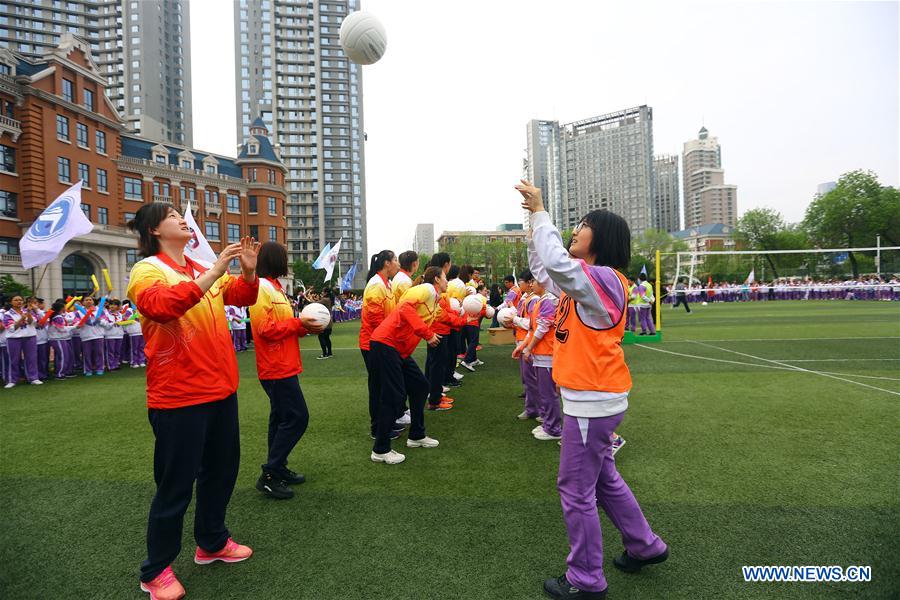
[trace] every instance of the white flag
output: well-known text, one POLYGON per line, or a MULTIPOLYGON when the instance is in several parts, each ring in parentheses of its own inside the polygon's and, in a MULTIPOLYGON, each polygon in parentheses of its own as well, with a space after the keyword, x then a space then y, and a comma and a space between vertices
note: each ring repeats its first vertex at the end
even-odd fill
POLYGON ((56 198, 35 220, 20 241, 20 250, 23 267, 27 269, 49 263, 57 257, 66 243, 74 237, 92 233, 93 226, 81 210, 81 194, 82 182, 79 181, 56 198))
POLYGON ((752 269, 748 276, 748 277, 745 282, 746 284, 750 284, 754 283, 755 279, 755 269, 752 269))
POLYGON ((342 240, 342 237, 329 251, 322 261, 321 265, 326 271, 326 275, 324 281, 330 281, 335 266, 337 262, 339 252, 342 240))
POLYGON ((328 242, 320 252, 320 253, 316 259, 312 264, 312 269, 323 269, 324 267, 322 263, 330 251, 332 246, 328 242))
POLYGON ((192 259, 198 259, 210 263, 216 263, 217 256, 210 246, 193 216, 191 210, 190 199, 188 199, 185 208, 184 218, 186 223, 193 233, 192 237, 185 246, 185 254, 192 259))

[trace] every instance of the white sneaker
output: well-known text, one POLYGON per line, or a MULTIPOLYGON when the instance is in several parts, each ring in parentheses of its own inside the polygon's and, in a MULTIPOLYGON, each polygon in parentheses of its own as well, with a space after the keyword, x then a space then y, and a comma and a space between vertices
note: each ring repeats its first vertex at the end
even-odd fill
POLYGON ((474 361, 474 365, 477 366, 483 366, 485 363, 479 359, 477 359, 474 361))
POLYGON ((464 375, 454 371, 453 376, 453 378, 457 381, 459 381, 463 379, 464 377, 464 375))
POLYGON ((135 368, 140 368, 141 365, 135 364, 130 366, 132 367, 130 368, 137 369, 135 368))
POLYGON ((32 385, 41 385, 44 383, 40 380, 34 380, 29 382, 32 385))
POLYGON ((433 438, 427 437, 417 440, 407 439, 406 445, 410 448, 434 448, 439 446, 439 442, 433 438))
POLYGON ((449 392, 450 391, 450 387, 448 386, 442 386, 442 392, 445 394, 449 392))
POLYGON ((534 434, 535 439, 543 441, 556 440, 561 440, 561 436, 553 436, 548 434, 542 429, 534 434))
POLYGON ((408 409, 400 418, 395 421, 396 425, 406 426, 411 424, 411 417, 408 409))
POLYGON ((370 457, 373 462, 389 464, 398 464, 405 461, 406 456, 391 449, 389 452, 381 454, 372 452, 370 457))
POLYGON ((460 365, 472 372, 475 372, 474 363, 468 363, 464 361, 460 365))
POLYGON ((7 389, 15 387, 16 384, 11 382, 9 383, 8 383, 4 386, 6 390, 7 389))
POLYGON ((532 429, 531 433, 534 435, 543 430, 543 429, 542 425, 539 425, 532 429))
POLYGON ((524 411, 517 415, 517 419, 522 420, 527 420, 531 418, 531 416, 526 412, 528 411, 524 411))

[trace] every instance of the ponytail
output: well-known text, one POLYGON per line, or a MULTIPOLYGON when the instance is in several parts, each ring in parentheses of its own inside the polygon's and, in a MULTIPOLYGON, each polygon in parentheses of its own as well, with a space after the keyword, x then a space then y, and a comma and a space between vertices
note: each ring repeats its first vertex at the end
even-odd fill
POLYGON ((390 250, 383 250, 372 256, 370 262, 370 267, 366 279, 367 281, 384 268, 385 264, 392 261, 394 257, 394 253, 390 250))

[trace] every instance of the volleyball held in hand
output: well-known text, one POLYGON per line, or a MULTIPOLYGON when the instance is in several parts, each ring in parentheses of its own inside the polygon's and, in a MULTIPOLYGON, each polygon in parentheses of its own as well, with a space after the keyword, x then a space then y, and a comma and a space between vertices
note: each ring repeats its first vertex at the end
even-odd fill
POLYGON ((308 321, 315 325, 323 328, 327 327, 331 320, 331 314, 328 308, 319 303, 310 303, 302 309, 300 316, 304 321, 308 321))
POLYGON ((462 305, 466 314, 473 317, 480 315, 484 304, 482 301, 482 297, 477 295, 472 295, 466 297, 463 301, 462 305))
POLYGON ((460 301, 456 298, 450 298, 449 302, 451 309, 461 315, 462 313, 462 309, 460 301))
POLYGON ((493 318, 495 313, 495 309, 492 306, 489 305, 485 306, 485 317, 489 319, 493 318))
POLYGON ((503 327, 508 328, 512 328, 512 321, 516 314, 516 310, 510 307, 506 307, 499 310, 497 316, 498 321, 503 327))
POLYGON ((348 15, 343 21, 340 28, 340 43, 348 58, 353 62, 360 65, 369 65, 378 61, 383 55, 386 49, 386 35, 384 27, 378 19, 371 13, 363 11, 356 11, 348 15))

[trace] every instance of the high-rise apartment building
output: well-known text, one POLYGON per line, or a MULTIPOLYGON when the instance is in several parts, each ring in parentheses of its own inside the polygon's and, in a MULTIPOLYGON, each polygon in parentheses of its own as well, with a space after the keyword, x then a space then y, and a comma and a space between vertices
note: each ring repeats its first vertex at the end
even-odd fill
POLYGON ((671 233, 680 230, 680 181, 678 175, 678 157, 674 155, 659 155, 654 160, 654 174, 655 180, 653 210, 653 228, 671 233))
POLYGON ((564 212, 560 154, 560 127, 558 121, 532 120, 527 125, 527 144, 526 179, 542 190, 542 195, 551 218, 555 224, 562 224, 564 212))
MULTIPOLYGON (((359 8, 358 0, 331 0, 327 2, 308 0, 239 0, 234 3, 235 19, 236 130, 238 139, 245 137, 253 120, 260 116, 272 133, 281 157, 288 170, 287 243, 290 259, 312 262, 325 244, 343 239, 339 259, 346 265, 355 263, 368 264, 366 226, 361 67, 350 62, 341 49, 338 36, 341 22, 348 13, 359 8)), ((365 268, 359 271, 352 287, 363 287, 365 268)))
POLYGON ((412 249, 419 254, 421 264, 425 265, 435 251, 435 245, 434 224, 428 223, 426 224, 417 224, 413 241, 413 245, 412 249))
POLYGON ((724 172, 722 168, 721 151, 717 138, 710 137, 707 129, 702 126, 697 139, 685 142, 682 161, 684 196, 684 227, 689 228, 710 224, 721 223, 732 227, 736 224, 737 214, 736 202, 737 194, 737 186, 724 184, 724 172))
POLYGON ((107 94, 131 131, 146 137, 190 146, 193 142, 192 130, 190 58, 190 21, 188 0, 9 0, 4 2, 5 12, 0 14, 0 47, 7 47, 25 56, 39 58, 55 49, 63 33, 70 33, 86 41, 99 70, 108 80, 107 94))

